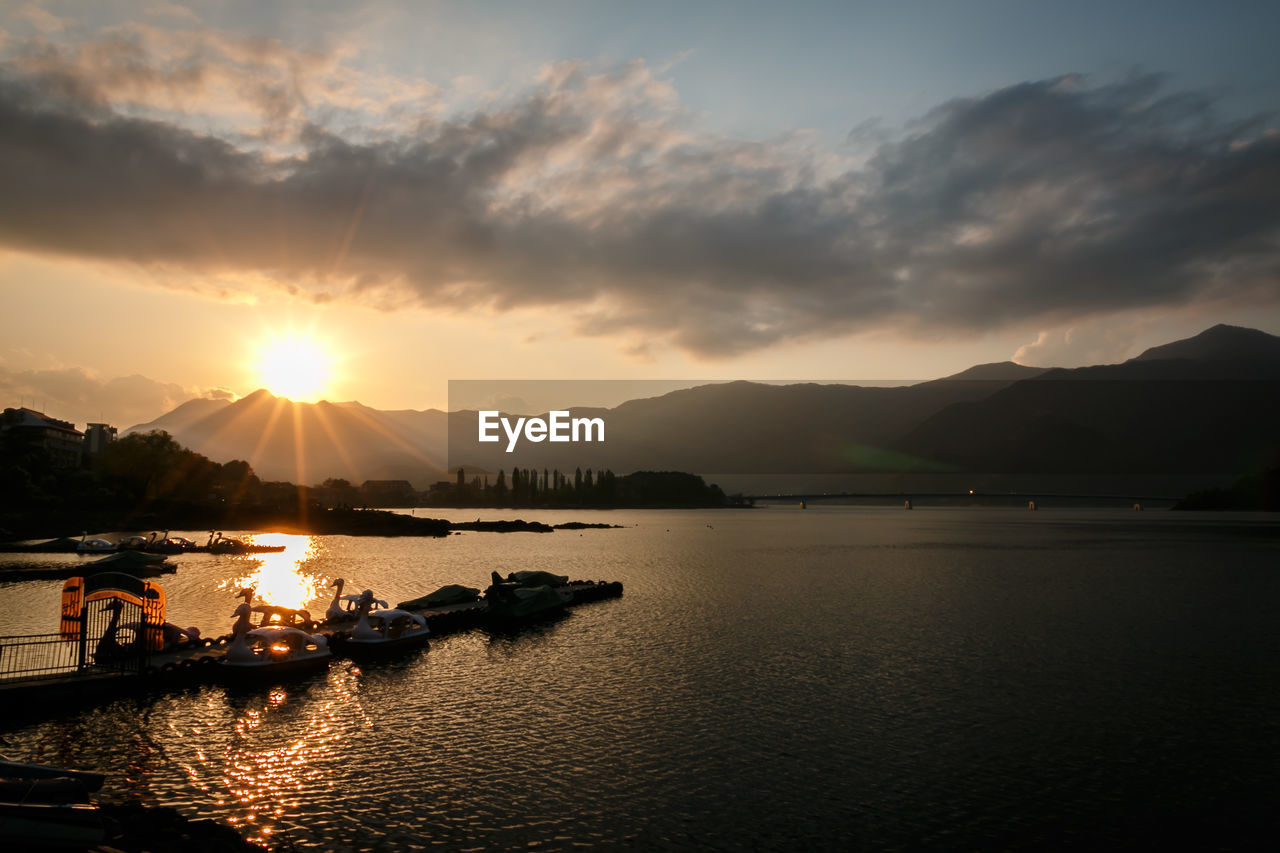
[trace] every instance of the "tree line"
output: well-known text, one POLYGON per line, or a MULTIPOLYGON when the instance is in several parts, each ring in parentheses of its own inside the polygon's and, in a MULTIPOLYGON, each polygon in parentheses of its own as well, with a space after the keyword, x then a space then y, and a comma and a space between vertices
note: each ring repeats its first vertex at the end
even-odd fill
POLYGON ((144 509, 150 506, 178 504, 271 507, 297 506, 300 488, 291 483, 262 481, 245 460, 218 463, 177 443, 166 431, 131 434, 111 442, 77 468, 55 467, 48 453, 28 434, 12 429, 0 434, 0 478, 5 484, 0 493, 0 510, 31 513, 59 509, 144 509))
MULTIPOLYGON (((128 525, 139 527, 182 527, 233 526, 237 521, 299 518, 329 507, 358 508, 374 504, 357 486, 336 477, 316 487, 260 479, 247 461, 216 462, 185 447, 164 431, 126 435, 112 442, 77 468, 59 468, 32 435, 13 429, 0 434, 0 535, 58 526, 112 528, 128 525)), ((695 475, 676 472, 640 472, 618 477, 611 471, 575 470, 571 475, 555 471, 516 468, 493 477, 478 473, 468 480, 461 469, 456 482, 411 495, 407 505, 501 507, 701 507, 726 505, 724 493, 695 475)))
POLYGON ((728 501, 722 490, 714 484, 708 485, 700 476, 682 472, 640 472, 619 476, 607 469, 598 472, 591 469, 576 468, 571 476, 556 469, 512 468, 509 481, 505 469, 499 470, 491 483, 488 473, 477 473, 468 478, 465 467, 459 467, 454 484, 442 483, 429 490, 424 499, 427 506, 503 507, 518 508, 593 508, 662 506, 671 507, 704 507, 725 506, 728 501))

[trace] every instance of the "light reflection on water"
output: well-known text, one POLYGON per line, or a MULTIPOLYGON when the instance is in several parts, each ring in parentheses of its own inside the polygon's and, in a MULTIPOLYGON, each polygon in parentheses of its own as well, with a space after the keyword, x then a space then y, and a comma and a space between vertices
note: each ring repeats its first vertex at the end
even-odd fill
POLYGON ((285 551, 246 555, 233 558, 237 567, 244 566, 231 577, 220 580, 217 590, 234 593, 245 587, 254 588, 256 602, 295 609, 302 609, 306 603, 315 597, 324 583, 323 579, 305 570, 319 550, 318 537, 274 533, 253 535, 245 537, 249 544, 264 546, 284 546, 285 551))
MULTIPOLYGON (((987 849, 1119 846, 1182 832, 1190 820, 1216 816, 1223 840, 1238 832, 1238 817, 1261 829, 1278 792, 1274 769, 1280 759, 1280 633, 1279 541, 1191 515, 1175 516, 848 510, 814 508, 804 512, 602 514, 601 521, 642 526, 568 534, 476 534, 438 540, 320 537, 277 557, 289 572, 315 579, 342 575, 394 602, 454 581, 479 586, 490 570, 538 569, 625 582, 624 598, 576 608, 561 620, 510 633, 469 632, 432 640, 431 649, 361 667, 336 659, 324 674, 248 690, 207 685, 2 728, 9 757, 104 770, 110 793, 173 805, 192 817, 218 817, 276 849, 356 850, 568 848, 574 844, 689 849, 987 849)), ((257 562, 192 556, 163 584, 185 625, 224 616, 236 585, 251 582, 257 562)))
POLYGON ((232 701, 232 734, 222 752, 220 764, 209 762, 203 752, 197 752, 197 764, 188 767, 189 777, 196 786, 207 792, 216 788, 216 804, 228 808, 227 823, 241 827, 250 841, 266 844, 283 816, 299 808, 311 789, 335 786, 326 767, 341 758, 350 725, 369 725, 352 690, 353 675, 341 667, 333 669, 328 679, 329 695, 315 702, 295 688, 277 687, 270 690, 263 701, 260 693, 249 695, 242 704, 232 701), (298 707, 285 709, 291 701, 298 707))

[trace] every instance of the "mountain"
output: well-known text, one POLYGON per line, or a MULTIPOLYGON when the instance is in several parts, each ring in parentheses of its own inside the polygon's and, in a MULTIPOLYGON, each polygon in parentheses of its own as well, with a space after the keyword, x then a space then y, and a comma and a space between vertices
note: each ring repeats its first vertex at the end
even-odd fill
POLYGON ((1179 473, 1239 474, 1260 471, 1280 452, 1280 338, 1254 330, 1219 325, 1195 337, 1153 348, 1122 364, 1047 371, 999 390, 985 399, 955 404, 933 413, 893 445, 899 451, 973 471, 1008 473, 1150 474, 1179 473))
POLYGON ((1280 338, 1257 330, 1221 324, 1210 328, 1193 337, 1148 349, 1130 361, 1172 360, 1177 359, 1211 362, 1270 364, 1280 363, 1280 338))
POLYGON ((125 434, 136 432, 148 432, 156 430, 164 430, 172 435, 232 404, 230 400, 220 399, 199 398, 187 401, 171 411, 148 423, 134 426, 125 430, 125 434))
POLYGON ((367 479, 408 479, 420 488, 444 477, 445 415, 439 411, 380 411, 355 403, 299 403, 259 390, 231 404, 191 407, 191 403, 206 403, 226 401, 192 401, 147 424, 132 427, 125 433, 163 429, 184 445, 216 461, 246 459, 262 479, 314 484, 329 478, 342 478, 358 484, 367 479))
POLYGON ((1155 347, 1124 363, 1072 369, 1032 368, 1008 362, 980 365, 941 379, 900 387, 732 382, 683 389, 653 398, 631 400, 610 409, 573 409, 573 417, 599 417, 607 424, 604 443, 518 442, 515 453, 505 453, 507 441, 477 442, 477 412, 379 411, 356 402, 303 404, 258 391, 238 401, 193 401, 133 431, 162 427, 185 445, 216 460, 246 459, 262 477, 311 484, 336 476, 358 483, 366 479, 408 479, 421 489, 461 465, 475 473, 523 468, 573 470, 673 470, 709 474, 999 473, 1022 474, 1245 474, 1262 470, 1280 451, 1280 338, 1253 330, 1219 325, 1195 337, 1155 347))
POLYGON ((944 379, 901 387, 870 387, 828 384, 775 385, 738 381, 679 390, 655 398, 632 400, 611 409, 573 409, 573 417, 600 417, 606 422, 606 441, 601 444, 520 442, 515 453, 506 453, 507 440, 490 444, 478 442, 476 412, 450 415, 450 464, 493 471, 514 466, 571 471, 578 467, 628 472, 638 468, 728 474, 846 473, 888 471, 946 471, 952 466, 898 452, 891 447, 895 439, 925 418, 953 403, 982 399, 1013 382, 1011 375, 1035 376, 1040 370, 1012 365, 987 365, 944 379))

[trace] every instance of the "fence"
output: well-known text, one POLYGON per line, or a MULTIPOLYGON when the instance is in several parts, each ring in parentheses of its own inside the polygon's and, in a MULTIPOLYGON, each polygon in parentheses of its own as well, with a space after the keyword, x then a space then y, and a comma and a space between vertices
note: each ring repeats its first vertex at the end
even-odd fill
POLYGON ((0 637, 0 683, 52 678, 78 674, 115 675, 138 674, 148 662, 148 652, 135 627, 127 626, 106 631, 93 631, 91 622, 92 627, 77 638, 67 640, 61 633, 0 637))
POLYGON ((81 642, 63 640, 58 633, 38 635, 0 637, 0 682, 55 677, 75 673, 81 670, 81 642))

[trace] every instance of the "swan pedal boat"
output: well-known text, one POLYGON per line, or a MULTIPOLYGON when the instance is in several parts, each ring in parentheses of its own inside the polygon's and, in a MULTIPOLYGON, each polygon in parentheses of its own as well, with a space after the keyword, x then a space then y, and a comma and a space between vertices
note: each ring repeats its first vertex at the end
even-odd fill
POLYGON ((321 635, 312 635, 301 629, 280 625, 267 625, 238 633, 220 664, 223 672, 234 677, 266 677, 305 672, 326 667, 331 655, 327 639, 321 635))
POLYGON ((77 553, 105 553, 117 551, 117 544, 103 538, 89 538, 86 530, 82 536, 76 547, 77 553))
POLYGON ((343 648, 346 653, 354 657, 367 656, 425 645, 429 634, 429 629, 423 616, 396 608, 387 608, 383 602, 374 598, 371 591, 367 590, 359 597, 356 608, 358 621, 344 641, 343 648), (381 605, 381 609, 374 610, 375 605, 381 605))

